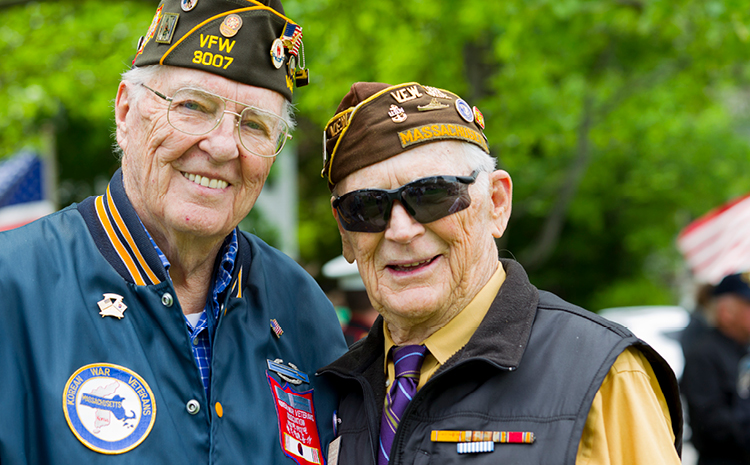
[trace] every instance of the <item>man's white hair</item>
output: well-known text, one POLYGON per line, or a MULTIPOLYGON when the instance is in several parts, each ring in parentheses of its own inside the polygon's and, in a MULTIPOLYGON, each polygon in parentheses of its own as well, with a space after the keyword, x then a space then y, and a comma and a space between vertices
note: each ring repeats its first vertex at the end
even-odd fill
MULTIPOLYGON (((466 163, 474 170, 478 170, 481 172, 491 173, 497 169, 497 162, 496 158, 485 152, 480 148, 474 144, 470 143, 462 143, 466 163)), ((485 189, 489 187, 489 179, 486 177, 477 178, 477 184, 485 189)))

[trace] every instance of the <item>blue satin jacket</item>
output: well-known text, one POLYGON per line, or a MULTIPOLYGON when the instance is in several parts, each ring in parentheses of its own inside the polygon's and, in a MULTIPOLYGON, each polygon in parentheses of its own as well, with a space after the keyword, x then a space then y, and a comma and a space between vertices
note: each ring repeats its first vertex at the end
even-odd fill
POLYGON ((346 347, 333 307, 312 278, 291 259, 248 233, 239 234, 239 248, 231 284, 213 333, 210 402, 206 396, 190 346, 191 342, 176 293, 125 192, 120 171, 112 179, 105 195, 91 198, 21 228, 0 234, 0 437, 0 464, 169 464, 176 463, 229 464, 321 464, 332 433, 332 416, 337 400, 325 381, 315 376, 315 371, 345 353, 346 347))

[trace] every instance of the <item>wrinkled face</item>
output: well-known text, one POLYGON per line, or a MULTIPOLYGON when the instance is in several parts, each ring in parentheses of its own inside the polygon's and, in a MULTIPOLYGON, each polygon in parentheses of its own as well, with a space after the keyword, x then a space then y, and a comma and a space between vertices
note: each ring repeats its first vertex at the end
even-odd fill
MULTIPOLYGON (((117 139, 124 153, 122 168, 126 192, 148 230, 165 236, 182 235, 199 238, 223 238, 248 214, 259 194, 274 160, 253 155, 243 148, 239 141, 234 117, 227 113, 218 127, 206 135, 194 136, 177 131, 167 121, 168 102, 141 87, 137 89, 133 84, 121 83, 116 103, 117 139), (139 91, 144 93, 137 101, 133 96, 139 91)), ((169 97, 184 86, 195 87, 281 115, 284 99, 280 94, 269 90, 239 83, 210 73, 183 68, 171 68, 146 85, 169 97)), ((226 109, 240 114, 243 107, 228 101, 226 109)))
MULTIPOLYGON (((412 218, 397 200, 394 204, 385 232, 375 233, 345 231, 339 224, 345 257, 350 261, 355 259, 372 302, 391 327, 441 326, 467 305, 497 269, 498 260, 494 237, 502 236, 510 211, 510 178, 504 171, 480 173, 476 183, 470 186, 471 205, 466 209, 427 224, 420 224, 412 218)), ((439 175, 468 175, 476 168, 463 161, 462 144, 455 142, 439 142, 424 145, 355 172, 343 179, 336 187, 336 194, 341 195, 360 189, 393 189, 420 178, 439 175)))

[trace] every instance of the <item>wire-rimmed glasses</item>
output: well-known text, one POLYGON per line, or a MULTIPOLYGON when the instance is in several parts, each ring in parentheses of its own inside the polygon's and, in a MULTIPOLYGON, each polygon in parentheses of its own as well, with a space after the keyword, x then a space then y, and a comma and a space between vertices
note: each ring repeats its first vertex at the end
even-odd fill
POLYGON ((239 139, 244 148, 255 155, 268 158, 275 157, 283 148, 287 140, 291 139, 290 128, 286 121, 274 113, 199 89, 190 87, 181 88, 175 92, 173 96, 169 97, 141 83, 141 85, 169 103, 167 114, 167 120, 174 129, 189 135, 204 135, 215 129, 221 122, 225 113, 229 113, 237 117, 235 125, 238 129, 239 139), (244 107, 240 114, 226 109, 227 100, 244 107))

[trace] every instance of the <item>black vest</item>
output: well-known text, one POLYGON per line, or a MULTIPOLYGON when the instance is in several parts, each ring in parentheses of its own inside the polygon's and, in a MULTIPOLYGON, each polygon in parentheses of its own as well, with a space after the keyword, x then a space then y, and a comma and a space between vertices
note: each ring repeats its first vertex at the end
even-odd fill
MULTIPOLYGON (((483 322, 467 344, 441 367, 417 394, 407 408, 399 425, 391 453, 391 464, 448 464, 464 462, 470 457, 458 454, 456 443, 432 442, 432 430, 513 431, 533 432, 536 438, 534 444, 495 444, 494 452, 473 454, 471 463, 544 464, 574 464, 580 439, 593 399, 614 361, 626 347, 634 346, 643 352, 655 371, 669 406, 678 453, 681 449, 682 417, 676 380, 666 362, 651 348, 623 327, 570 304, 547 292, 540 292, 530 284, 523 268, 514 261, 502 261, 508 275, 483 322)), ((341 398, 338 411, 339 464, 367 465, 376 463, 380 419, 385 391, 382 320, 378 320, 370 335, 343 357, 320 371, 339 387, 341 398)))

